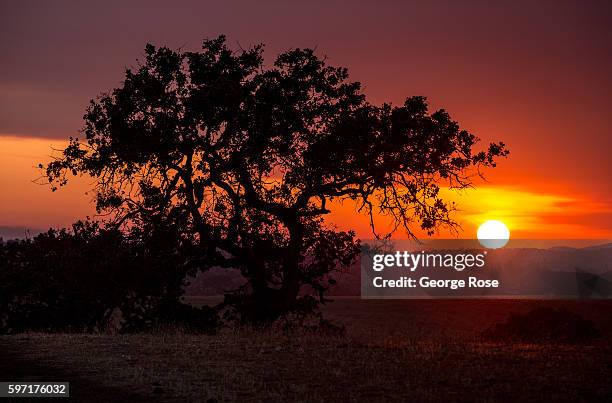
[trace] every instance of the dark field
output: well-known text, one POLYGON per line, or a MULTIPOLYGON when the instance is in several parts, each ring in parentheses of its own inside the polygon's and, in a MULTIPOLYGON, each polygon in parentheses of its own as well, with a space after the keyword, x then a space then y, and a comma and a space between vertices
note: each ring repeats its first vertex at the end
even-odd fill
MULTIPOLYGON (((125 335, 28 334, 0 337, 0 380, 71 381, 72 400, 81 402, 160 401, 174 402, 193 401, 548 401, 612 401, 612 301, 446 300, 364 300, 340 298, 325 308, 326 317, 347 327, 346 335, 301 331, 285 333, 278 328, 262 331, 225 329, 217 336, 188 335, 177 331, 161 331, 155 334, 125 335), (575 343, 548 341, 526 343, 513 339, 489 341, 480 337, 483 330, 506 319, 511 312, 525 312, 541 306, 564 307, 593 321, 601 333, 598 337, 575 343)), ((198 304, 207 300, 194 298, 191 302, 198 304)))

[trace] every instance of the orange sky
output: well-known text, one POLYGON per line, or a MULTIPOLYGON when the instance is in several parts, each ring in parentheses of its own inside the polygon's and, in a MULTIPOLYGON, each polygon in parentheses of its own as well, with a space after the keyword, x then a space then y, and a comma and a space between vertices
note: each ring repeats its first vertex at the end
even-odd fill
MULTIPOLYGON (((288 47, 314 47, 332 63, 349 67, 351 78, 362 82, 370 101, 401 103, 407 95, 427 95, 433 107, 445 107, 462 126, 486 140, 504 140, 512 151, 509 158, 487 173, 488 182, 461 194, 449 194, 462 211, 455 216, 464 228, 463 237, 474 237, 476 225, 487 219, 500 219, 508 224, 514 238, 612 238, 612 158, 612 124, 607 116, 612 108, 612 11, 607 2, 510 2, 506 3, 472 2, 467 5, 452 1, 415 4, 404 2, 377 2, 369 5, 317 1, 289 7, 285 2, 221 4, 186 3, 172 8, 160 2, 90 5, 68 2, 42 3, 36 6, 3 4, 0 13, 0 51, 3 56, 0 65, 0 234, 25 228, 42 229, 52 226, 64 226, 92 212, 83 179, 55 193, 31 182, 39 175, 34 166, 52 153, 51 146, 60 147, 68 136, 77 134, 88 99, 119 84, 124 66, 133 65, 147 41, 177 47, 196 48, 203 37, 226 33, 231 43, 244 46, 264 41, 268 57, 288 47)), ((356 216, 351 205, 336 209, 330 218, 342 228, 355 228, 361 237, 369 238, 368 219, 356 216)))
MULTIPOLYGON (((459 191, 443 190, 443 195, 447 200, 456 202, 459 209, 455 216, 463 228, 458 236, 467 238, 474 237, 478 225, 488 219, 498 219, 507 224, 514 238, 570 239, 575 238, 612 239, 611 207, 609 203, 590 199, 584 194, 542 192, 520 183, 510 184, 498 180, 492 183, 482 183, 478 188, 459 191)), ((87 192, 91 187, 91 180, 75 177, 68 186, 52 193, 47 186, 32 183, 40 174, 36 162, 48 161, 50 156, 56 153, 53 148, 58 149, 65 145, 64 141, 56 140, 2 136, 0 140, 0 172, 11 172, 11 175, 2 175, 2 192, 0 196, 0 221, 4 227, 26 227, 34 231, 52 226, 67 226, 79 218, 96 215, 87 192)), ((354 229, 362 239, 372 238, 368 218, 356 213, 353 203, 347 202, 342 205, 334 204, 328 220, 343 229, 354 229)), ((384 229, 386 221, 381 218, 377 223, 384 229)), ((449 234, 444 231, 437 236, 444 236, 449 234)))

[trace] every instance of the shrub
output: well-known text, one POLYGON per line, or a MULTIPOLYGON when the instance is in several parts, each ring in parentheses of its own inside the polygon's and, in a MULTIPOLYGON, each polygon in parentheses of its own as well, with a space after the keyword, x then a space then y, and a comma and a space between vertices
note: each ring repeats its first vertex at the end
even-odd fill
POLYGON ((187 273, 192 270, 185 257, 191 242, 177 235, 170 225, 158 225, 154 228, 135 228, 126 233, 90 222, 77 222, 71 229, 51 230, 32 239, 0 243, 0 333, 13 333, 27 331, 65 331, 92 332, 105 330, 113 319, 119 323, 118 331, 139 330, 165 323, 193 320, 194 326, 201 329, 216 324, 210 312, 195 311, 180 302, 187 273))

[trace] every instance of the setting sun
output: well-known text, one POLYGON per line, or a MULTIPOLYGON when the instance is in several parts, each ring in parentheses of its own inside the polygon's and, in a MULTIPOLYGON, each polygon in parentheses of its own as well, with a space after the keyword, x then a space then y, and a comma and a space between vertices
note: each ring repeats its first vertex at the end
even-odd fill
POLYGON ((477 231, 477 238, 484 247, 493 249, 500 248, 506 245, 510 237, 510 232, 507 226, 503 222, 496 220, 488 220, 480 225, 477 231))

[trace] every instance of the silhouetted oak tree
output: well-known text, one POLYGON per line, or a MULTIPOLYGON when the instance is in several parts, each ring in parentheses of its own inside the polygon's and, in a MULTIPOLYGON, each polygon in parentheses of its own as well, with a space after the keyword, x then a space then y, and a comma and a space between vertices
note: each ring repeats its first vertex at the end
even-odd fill
POLYGON ((204 41, 201 52, 185 52, 146 45, 146 58, 137 68, 126 70, 123 85, 91 102, 84 119, 86 142, 73 138, 61 157, 46 166, 46 176, 54 187, 65 184, 67 173, 92 175, 97 180, 95 188, 98 211, 111 213, 117 224, 147 222, 153 217, 185 223, 181 230, 198 236, 201 253, 194 257, 202 270, 215 266, 238 268, 248 280, 248 285, 232 295, 247 320, 264 321, 300 307, 302 286, 309 285, 323 301, 323 293, 333 281, 331 271, 351 264, 359 249, 353 233, 339 231, 325 224, 321 218, 330 211, 330 202, 352 199, 360 212, 370 215, 375 234, 374 215, 390 216, 398 227, 413 235, 414 224, 432 234, 439 225, 454 225, 450 213, 452 208, 439 197, 439 186, 469 187, 471 174, 481 165, 494 165, 494 158, 507 154, 503 143, 492 144, 482 151, 473 151, 478 138, 460 128, 443 109, 430 113, 424 97, 409 97, 402 106, 368 104, 358 82, 348 81, 347 69, 329 66, 310 49, 296 49, 280 54, 270 68, 263 63, 262 46, 233 52, 222 37, 204 41))

